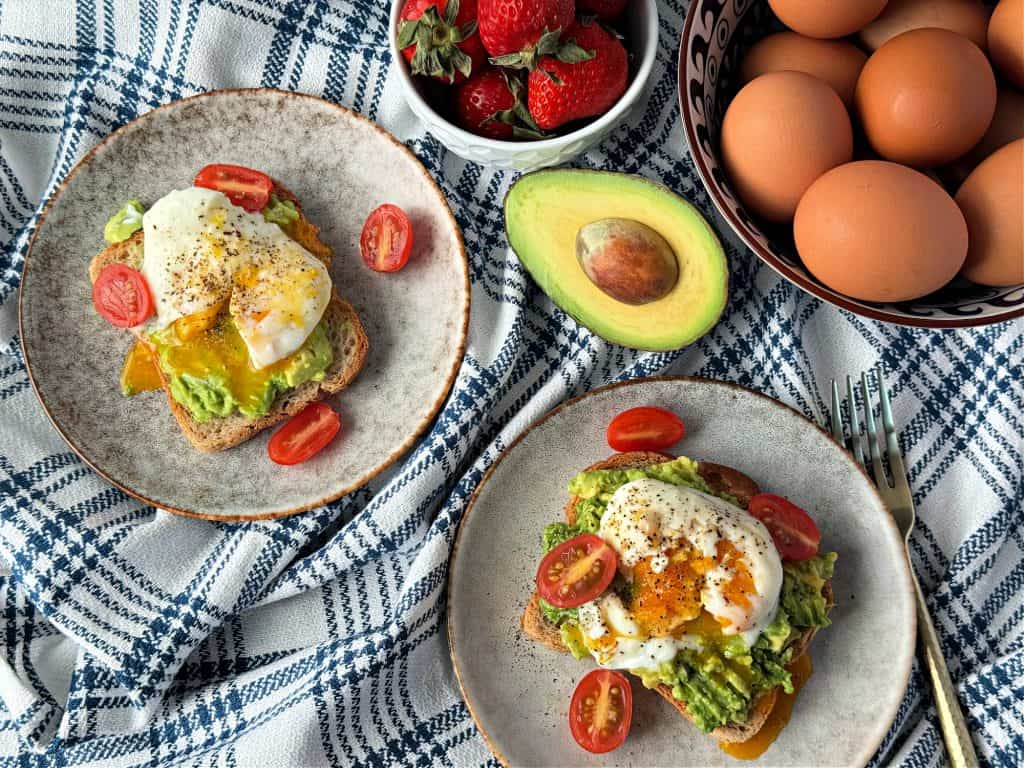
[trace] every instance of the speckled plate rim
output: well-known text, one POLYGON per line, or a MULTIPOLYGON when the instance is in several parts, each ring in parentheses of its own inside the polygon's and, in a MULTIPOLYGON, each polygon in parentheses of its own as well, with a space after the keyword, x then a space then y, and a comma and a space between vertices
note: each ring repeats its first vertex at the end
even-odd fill
POLYGON ((75 453, 96 473, 123 492, 143 503, 178 515, 220 522, 242 522, 277 519, 305 512, 334 501, 350 493, 373 479, 404 455, 426 431, 450 394, 464 357, 468 334, 471 290, 469 280, 469 265, 461 230, 441 189, 416 155, 405 145, 379 125, 353 110, 323 98, 303 93, 273 88, 229 88, 208 91, 162 104, 119 127, 95 145, 77 162, 51 194, 41 213, 25 253, 19 286, 18 305, 19 340, 29 380, 47 418, 58 433, 75 453), (86 452, 69 437, 53 415, 38 386, 25 340, 22 294, 34 244, 52 207, 76 173, 90 161, 97 152, 122 133, 147 121, 158 113, 179 107, 184 104, 230 94, 248 95, 273 94, 326 106, 366 124, 408 156, 437 194, 457 239, 458 252, 464 265, 464 300, 456 354, 445 378, 444 386, 434 403, 402 444, 379 464, 350 484, 319 499, 287 510, 264 514, 242 515, 217 515, 179 508, 155 501, 111 475, 89 457, 86 452))
MULTIPOLYGON (((482 477, 470 497, 458 526, 449 563, 446 585, 447 603, 446 618, 449 655, 462 697, 478 731, 498 761, 506 768, 512 764, 495 746, 474 708, 462 677, 457 656, 452 626, 452 581, 465 523, 472 512, 480 494, 494 472, 528 435, 564 410, 592 397, 621 388, 626 388, 654 382, 682 382, 718 386, 754 396, 791 413, 812 426, 831 442, 837 443, 829 432, 794 408, 764 394, 731 382, 681 375, 664 375, 611 383, 579 395, 557 406, 532 423, 505 448, 482 477)), ((902 700, 902 695, 882 716, 885 727, 862 754, 860 762, 865 766, 877 751, 899 710, 902 700)), ((900 687, 905 693, 911 675, 917 635, 917 621, 915 612, 910 612, 912 630, 906 637, 908 663, 902 677, 900 687)), ((842 455, 855 471, 862 476, 881 507, 887 509, 865 469, 843 449, 842 455)), ((894 537, 902 538, 893 519, 887 514, 883 523, 894 537)), ((913 590, 909 560, 905 566, 909 589, 913 590)))
POLYGON ((823 286, 795 270, 759 244, 751 231, 733 212, 716 184, 700 150, 686 92, 688 64, 686 57, 687 45, 696 16, 700 9, 700 0, 694 0, 688 8, 680 39, 677 73, 677 93, 680 112, 684 126, 688 152, 697 170, 703 185, 719 213, 754 254, 782 277, 816 298, 857 315, 898 325, 923 328, 946 329, 986 326, 1024 317, 1024 306, 993 315, 942 319, 918 318, 890 313, 884 310, 856 302, 840 294, 825 290, 823 286))

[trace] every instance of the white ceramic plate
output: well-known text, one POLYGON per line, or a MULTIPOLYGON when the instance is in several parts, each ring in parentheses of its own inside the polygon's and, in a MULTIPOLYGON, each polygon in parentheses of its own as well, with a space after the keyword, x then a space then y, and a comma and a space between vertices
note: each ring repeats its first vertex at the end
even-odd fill
POLYGON ((69 175, 49 203, 25 262, 19 305, 23 348, 31 380, 51 421, 78 454, 108 480, 143 501, 175 512, 223 520, 254 519, 292 514, 331 501, 366 482, 402 454, 426 428, 447 395, 464 352, 469 306, 468 267, 459 230, 440 190, 413 154, 393 137, 355 113, 328 102, 299 94, 262 89, 213 92, 163 106, 124 126, 91 151, 69 175), (93 310, 87 269, 91 258, 105 247, 102 230, 106 219, 130 197, 149 205, 171 190, 189 186, 197 170, 210 162, 236 163, 264 170, 294 192, 335 253, 331 273, 340 295, 355 306, 369 337, 369 357, 354 384, 329 400, 342 414, 341 436, 313 460, 292 468, 277 467, 266 456, 270 429, 236 448, 210 455, 195 451, 181 433, 160 391, 125 399, 119 393, 118 376, 132 337, 104 322, 93 310), (379 274, 362 265, 358 237, 368 213, 384 201, 402 206, 413 222, 416 243, 408 266, 396 274, 379 274))
POLYGON ((620 384, 596 390, 558 408, 525 432, 499 459, 481 483, 461 522, 450 572, 448 619, 452 658, 465 699, 481 732, 502 763, 513 765, 604 766, 704 766, 741 765, 674 711, 669 704, 634 680, 634 716, 631 734, 622 748, 604 755, 590 755, 577 746, 568 731, 568 706, 575 684, 592 665, 535 644, 520 633, 519 619, 532 591, 543 525, 561 518, 568 481, 581 469, 610 455, 603 434, 611 417, 628 408, 651 404, 672 409, 683 418, 689 431, 675 452, 731 466, 749 474, 764 490, 783 494, 812 511, 822 533, 822 548, 839 552, 833 584, 836 602, 832 626, 820 632, 810 647, 815 672, 796 700, 791 721, 759 762, 775 766, 857 766, 870 760, 894 718, 906 686, 914 654, 915 612, 911 579, 900 536, 868 477, 825 432, 786 405, 733 385, 699 379, 663 378, 620 384))

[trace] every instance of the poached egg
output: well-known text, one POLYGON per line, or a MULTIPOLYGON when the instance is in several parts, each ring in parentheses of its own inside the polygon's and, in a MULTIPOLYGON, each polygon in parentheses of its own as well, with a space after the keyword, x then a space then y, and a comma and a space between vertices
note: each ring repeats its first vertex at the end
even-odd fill
POLYGON ((318 324, 331 300, 331 279, 323 263, 258 212, 252 213, 232 204, 223 193, 201 187, 173 191, 159 200, 143 215, 144 249, 142 272, 148 283, 157 313, 148 330, 159 331, 181 320, 206 327, 226 307, 248 351, 251 366, 258 371, 297 352, 318 324))
POLYGON ((781 558, 765 525, 739 508, 706 493, 652 479, 639 479, 621 486, 611 497, 597 533, 618 552, 620 573, 632 584, 632 598, 629 609, 618 595, 610 591, 579 608, 579 622, 583 643, 602 666, 627 669, 652 668, 671 660, 683 648, 700 648, 713 637, 739 636, 748 647, 774 619, 778 609, 783 577, 781 558))

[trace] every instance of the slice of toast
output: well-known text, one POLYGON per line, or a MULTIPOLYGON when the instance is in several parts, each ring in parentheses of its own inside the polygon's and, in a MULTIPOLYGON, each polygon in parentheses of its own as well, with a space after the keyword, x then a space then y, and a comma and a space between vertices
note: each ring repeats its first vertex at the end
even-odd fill
MULTIPOLYGON (((363 367, 369 348, 368 338, 355 310, 332 290, 332 297, 323 317, 334 358, 322 381, 309 381, 278 396, 267 415, 257 419, 251 419, 237 412, 227 417, 211 419, 201 423, 194 419, 188 409, 176 401, 171 394, 170 381, 161 369, 157 367, 170 408, 182 431, 196 449, 207 452, 219 451, 239 445, 263 430, 287 419, 307 406, 342 390, 353 380, 363 367)), ((138 230, 128 240, 111 245, 92 259, 89 268, 90 281, 94 282, 103 268, 112 263, 120 262, 137 269, 141 267, 143 254, 143 232, 138 230)), ((275 180, 274 192, 280 199, 292 201, 301 216, 294 229, 295 239, 329 267, 331 258, 331 249, 319 239, 319 229, 306 218, 299 202, 291 192, 275 180)))
MULTIPOLYGON (((715 494, 727 493, 736 497, 741 506, 746 507, 752 497, 760 492, 759 486, 749 477, 733 468, 708 462, 698 462, 698 472, 715 494)), ((709 734, 718 741, 723 743, 747 741, 759 732, 768 718, 777 698, 778 689, 762 692, 755 700, 745 723, 732 723, 715 729, 709 734)), ((568 649, 563 643, 560 630, 545 618, 539 604, 540 596, 535 591, 528 601, 521 619, 522 630, 528 637, 554 650, 567 653, 568 649)), ((640 468, 675 458, 663 453, 638 451, 618 454, 589 467, 585 470, 640 468)), ((669 686, 659 685, 655 690, 682 715, 689 720, 693 721, 684 704, 673 696, 669 686)), ((809 629, 794 644, 793 660, 805 653, 818 629, 809 629)), ((578 496, 571 496, 564 510, 565 518, 570 525, 575 522, 577 505, 580 500, 578 496)), ((827 582, 822 591, 830 604, 832 599, 831 584, 827 582)))

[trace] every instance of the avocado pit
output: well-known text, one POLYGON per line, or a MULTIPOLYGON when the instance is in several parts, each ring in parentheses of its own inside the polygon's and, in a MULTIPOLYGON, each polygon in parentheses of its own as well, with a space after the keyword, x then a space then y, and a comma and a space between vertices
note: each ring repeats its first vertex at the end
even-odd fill
POLYGON ((576 256, 583 271, 596 287, 612 298, 629 305, 641 305, 657 301, 670 293, 678 280, 679 273, 678 260, 669 243, 654 229, 638 221, 620 218, 604 218, 584 225, 578 230, 576 238, 576 256))

